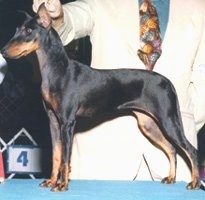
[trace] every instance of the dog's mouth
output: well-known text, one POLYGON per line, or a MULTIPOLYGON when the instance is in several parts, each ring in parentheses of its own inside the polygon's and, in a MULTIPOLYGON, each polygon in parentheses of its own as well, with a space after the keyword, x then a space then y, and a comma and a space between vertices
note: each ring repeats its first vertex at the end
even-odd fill
POLYGON ((3 56, 4 57, 12 59, 18 59, 24 56, 26 56, 31 52, 27 50, 22 51, 22 52, 17 54, 13 54, 9 53, 10 52, 5 49, 4 49, 0 51, 3 56))
POLYGON ((19 54, 15 56, 9 58, 16 59, 26 56, 31 52, 27 50, 25 50, 19 54))

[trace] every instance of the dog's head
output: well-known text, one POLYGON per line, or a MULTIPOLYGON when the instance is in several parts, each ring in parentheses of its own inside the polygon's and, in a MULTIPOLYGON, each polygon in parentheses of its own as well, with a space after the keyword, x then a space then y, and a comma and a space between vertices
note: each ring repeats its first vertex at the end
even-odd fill
POLYGON ((9 42, 2 48, 1 52, 4 57, 12 58, 13 59, 17 59, 23 56, 25 56, 35 51, 41 47, 41 44, 42 40, 46 39, 46 36, 49 31, 51 27, 51 19, 45 7, 44 3, 42 4, 41 4, 39 8, 36 16, 32 17, 25 12, 23 12, 26 18, 22 25, 19 27, 17 27, 16 32, 9 42))

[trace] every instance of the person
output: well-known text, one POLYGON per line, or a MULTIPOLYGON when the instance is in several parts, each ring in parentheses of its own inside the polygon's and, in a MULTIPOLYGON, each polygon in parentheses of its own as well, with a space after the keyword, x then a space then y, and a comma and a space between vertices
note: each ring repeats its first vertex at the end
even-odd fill
MULTIPOLYGON (((175 87, 178 95, 183 122, 186 136, 191 143, 197 148, 197 133, 204 123, 205 119, 205 91, 203 87, 205 82, 205 0, 153 0, 153 4, 156 6, 159 17, 160 26, 162 37, 162 53, 155 65, 153 70, 164 75, 171 80, 175 87)), ((41 3, 44 2, 53 20, 52 25, 59 34, 64 45, 74 40, 88 35, 92 44, 91 67, 101 69, 128 68, 145 69, 145 66, 137 55, 140 44, 139 28, 139 8, 140 3, 136 0, 118 1, 120 0, 78 0, 61 5, 60 0, 33 0, 33 10, 36 11, 41 3)), ((131 180, 135 177, 138 180, 160 180, 168 175, 169 166, 169 162, 163 152, 155 147, 147 141, 138 129, 136 120, 130 116, 117 118, 101 124, 90 130, 82 133, 77 133, 74 139, 71 166, 71 178, 88 179, 100 179, 131 180)), ((186 181, 190 180, 190 171, 182 158, 178 155, 177 174, 176 180, 182 180, 186 181)))

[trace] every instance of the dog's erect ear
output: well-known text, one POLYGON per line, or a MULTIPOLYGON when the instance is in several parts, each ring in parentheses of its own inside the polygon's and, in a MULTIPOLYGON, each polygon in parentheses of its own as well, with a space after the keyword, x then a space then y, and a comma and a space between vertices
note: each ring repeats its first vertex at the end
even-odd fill
POLYGON ((48 28, 50 28, 52 21, 50 16, 45 6, 45 3, 42 3, 39 7, 38 11, 37 12, 37 13, 39 17, 37 20, 37 23, 47 29, 48 28))

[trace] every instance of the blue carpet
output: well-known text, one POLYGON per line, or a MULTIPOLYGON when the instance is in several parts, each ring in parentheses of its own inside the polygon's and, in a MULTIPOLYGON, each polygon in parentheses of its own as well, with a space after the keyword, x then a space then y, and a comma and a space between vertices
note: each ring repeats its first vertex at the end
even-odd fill
POLYGON ((0 199, 5 200, 67 200, 65 199, 72 200, 138 200, 136 199, 145 200, 193 200, 204 200, 205 196, 205 192, 202 190, 196 190, 192 191, 186 190, 186 182, 178 182, 174 184, 168 185, 161 184, 160 182, 144 181, 101 181, 79 180, 71 180, 69 190, 65 192, 51 192, 49 188, 42 188, 37 185, 43 180, 39 179, 34 180, 30 179, 11 179, 6 181, 6 182, 0 185, 0 199))

